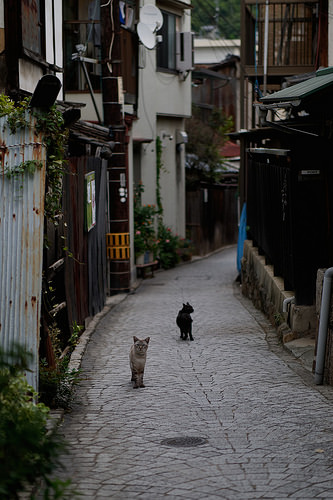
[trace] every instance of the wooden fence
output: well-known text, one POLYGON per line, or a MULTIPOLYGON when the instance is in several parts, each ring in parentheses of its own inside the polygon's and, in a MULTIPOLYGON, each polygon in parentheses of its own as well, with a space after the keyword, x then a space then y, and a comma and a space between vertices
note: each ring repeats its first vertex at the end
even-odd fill
POLYGON ((237 243, 238 234, 238 186, 234 184, 216 185, 202 184, 195 190, 187 190, 186 195, 186 225, 187 235, 192 241, 195 247, 195 253, 199 255, 205 255, 224 246, 237 243))

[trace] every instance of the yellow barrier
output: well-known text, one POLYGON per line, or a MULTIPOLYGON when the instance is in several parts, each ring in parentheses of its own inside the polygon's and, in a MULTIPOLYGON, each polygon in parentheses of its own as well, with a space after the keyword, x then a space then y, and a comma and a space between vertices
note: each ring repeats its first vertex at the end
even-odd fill
POLYGON ((106 235, 107 257, 111 260, 127 260, 130 258, 129 237, 129 233, 107 233, 106 235))

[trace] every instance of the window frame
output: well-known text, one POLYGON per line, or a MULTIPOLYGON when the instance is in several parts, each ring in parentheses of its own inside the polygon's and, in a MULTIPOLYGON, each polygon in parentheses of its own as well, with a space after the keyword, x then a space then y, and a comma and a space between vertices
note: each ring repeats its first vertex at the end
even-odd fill
POLYGON ((177 74, 176 45, 176 35, 180 16, 174 13, 161 9, 161 12, 163 16, 163 25, 157 34, 163 36, 162 42, 159 43, 156 48, 156 71, 177 74), (173 26, 170 26, 170 20, 173 19, 173 26))

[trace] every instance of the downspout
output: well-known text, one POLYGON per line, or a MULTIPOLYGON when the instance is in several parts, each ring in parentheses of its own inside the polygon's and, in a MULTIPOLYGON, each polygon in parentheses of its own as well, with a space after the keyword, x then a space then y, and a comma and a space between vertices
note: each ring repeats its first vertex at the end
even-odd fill
POLYGON ((264 97, 267 93, 267 76, 268 54, 268 42, 269 20, 269 2, 270 1, 266 0, 265 13, 265 19, 264 40, 264 78, 263 93, 264 97))
POLYGON ((288 306, 289 304, 294 302, 295 301, 295 297, 293 297, 295 296, 284 299, 283 304, 283 312, 288 312, 288 306))
POLYGON ((315 384, 320 385, 323 383, 324 366, 325 362, 326 347, 326 343, 330 310, 331 291, 333 271, 333 267, 326 269, 324 276, 322 295, 320 314, 320 319, 318 337, 317 346, 316 363, 314 381, 315 379, 315 384))

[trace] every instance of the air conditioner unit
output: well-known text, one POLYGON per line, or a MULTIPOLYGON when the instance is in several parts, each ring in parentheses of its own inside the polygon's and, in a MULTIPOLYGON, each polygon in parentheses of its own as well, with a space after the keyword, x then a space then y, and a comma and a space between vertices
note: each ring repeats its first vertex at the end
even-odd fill
POLYGON ((193 48, 193 33, 189 32, 176 32, 176 70, 182 73, 192 70, 194 65, 193 48))

